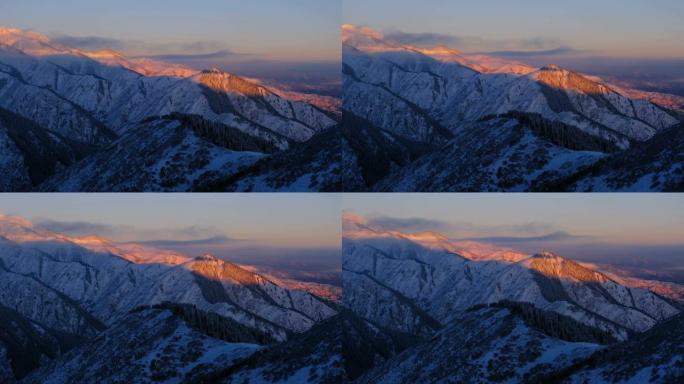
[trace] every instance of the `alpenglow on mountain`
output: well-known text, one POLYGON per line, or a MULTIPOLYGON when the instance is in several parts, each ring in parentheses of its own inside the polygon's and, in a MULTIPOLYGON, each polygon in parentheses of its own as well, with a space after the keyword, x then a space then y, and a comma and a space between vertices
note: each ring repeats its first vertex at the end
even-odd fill
POLYGON ((683 122, 684 99, 618 87, 593 76, 584 75, 552 64, 539 68, 519 62, 478 54, 466 54, 447 47, 422 48, 386 40, 382 34, 369 28, 344 25, 343 30, 343 134, 344 189, 355 191, 684 191, 683 122))
MULTIPOLYGON (((601 271, 591 266, 545 251, 532 255, 484 243, 451 240, 434 232, 406 233, 370 228, 364 220, 348 215, 343 243, 343 305, 353 313, 374 326, 384 339, 384 354, 371 359, 372 351, 368 351, 368 364, 355 373, 356 382, 397 384, 412 383, 474 382, 479 383, 515 382, 536 383, 559 382, 633 383, 640 382, 673 383, 684 379, 684 350, 681 345, 684 302, 655 292, 658 282, 650 281, 651 290, 640 288, 644 283, 601 271)), ((353 338, 346 343, 352 345, 359 340, 353 338)))
POLYGON ((322 284, 302 282, 284 282, 242 266, 207 255, 194 257, 131 243, 119 244, 97 236, 73 237, 41 229, 20 217, 0 216, 0 366, 0 382, 56 383, 119 382, 195 382, 203 380, 229 381, 233 373, 240 372, 265 382, 279 382, 298 377, 314 377, 307 382, 316 383, 343 375, 338 365, 341 356, 338 350, 322 346, 334 343, 338 336, 319 328, 331 328, 338 311, 336 302, 311 293, 323 290, 322 284), (297 363, 279 360, 275 354, 285 346, 292 348, 292 357, 297 363), (276 376, 256 370, 252 360, 279 372, 276 376))
POLYGON ((339 117, 335 100, 325 96, 307 95, 268 87, 257 80, 243 78, 216 68, 199 70, 149 59, 128 58, 114 51, 88 51, 57 45, 41 34, 0 27, 0 143, 3 149, 0 159, 0 172, 5 176, 0 183, 0 191, 191 191, 195 190, 298 191, 340 190, 339 150, 332 156, 315 154, 337 147, 338 143, 317 139, 337 129, 339 117), (273 157, 293 157, 309 163, 282 163, 273 157), (300 156, 304 147, 314 155, 300 156), (273 167, 280 167, 274 176, 273 167))

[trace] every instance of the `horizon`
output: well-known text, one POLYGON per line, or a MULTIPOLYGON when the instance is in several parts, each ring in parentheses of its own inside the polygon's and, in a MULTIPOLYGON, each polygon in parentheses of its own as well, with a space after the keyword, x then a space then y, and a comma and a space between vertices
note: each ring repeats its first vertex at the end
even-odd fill
POLYGON ((563 49, 568 53, 583 53, 592 52, 611 57, 636 58, 673 58, 684 59, 684 45, 679 37, 684 34, 684 27, 680 22, 684 14, 684 3, 672 0, 649 1, 645 0, 609 1, 598 3, 586 0, 570 3, 547 2, 538 0, 525 0, 513 3, 501 0, 489 0, 475 3, 426 0, 418 8, 410 0, 378 0, 370 3, 359 0, 350 0, 345 3, 342 22, 368 26, 382 31, 387 38, 414 45, 429 46, 444 44, 469 53, 517 51, 521 53, 541 53, 551 50, 563 49))
POLYGON ((681 38, 684 34, 684 3, 672 0, 647 1, 643 0, 592 2, 585 0, 569 3, 528 0, 513 3, 500 0, 490 0, 472 3, 428 0, 417 6, 409 0, 380 0, 372 2, 349 0, 344 4, 343 23, 370 27, 382 33, 387 40, 421 47, 446 46, 467 53, 488 55, 522 62, 539 67, 554 64, 579 72, 603 77, 624 86, 642 90, 684 96, 684 44, 681 38))
POLYGON ((452 240, 472 240, 518 250, 531 255, 546 250, 577 261, 594 263, 627 272, 632 276, 684 283, 684 218, 680 214, 684 209, 684 197, 675 195, 664 196, 603 194, 589 196, 525 194, 468 195, 464 194, 431 194, 429 200, 408 194, 379 197, 367 194, 361 194, 343 198, 343 211, 358 214, 367 220, 371 228, 411 233, 431 231, 441 234, 452 240))
POLYGON ((334 195, 307 194, 295 195, 261 194, 257 195, 233 194, 228 195, 212 194, 198 196, 179 194, 145 194, 141 195, 119 194, 61 194, 53 195, 31 194, 11 194, 0 198, 0 213, 23 218, 30 221, 35 227, 75 237, 96 235, 118 243, 136 243, 162 249, 174 250, 191 257, 209 253, 224 260, 259 267, 264 270, 276 271, 291 275, 334 281, 341 266, 339 257, 341 238, 339 223, 339 198, 334 195))
POLYGON ((41 0, 28 0, 20 2, 0 3, 0 26, 40 33, 59 45, 91 51, 109 49, 132 58, 151 58, 200 70, 217 67, 240 76, 255 78, 293 91, 339 97, 341 84, 340 1, 294 0, 286 3, 276 0, 237 1, 205 0, 192 3, 177 1, 152 0, 141 3, 130 0, 94 3, 83 0, 52 2, 41 0))
POLYGON ((0 25, 34 31, 46 35, 55 41, 83 49, 113 49, 130 56, 151 56, 169 54, 190 55, 222 52, 227 53, 225 59, 252 59, 296 61, 339 61, 339 1, 294 0, 285 4, 276 0, 259 0, 248 2, 233 0, 201 0, 202 4, 177 1, 152 0, 141 3, 130 0, 94 3, 82 0, 55 3, 41 0, 29 0, 18 3, 0 4, 0 25), (262 24, 253 22, 262 19, 262 24))

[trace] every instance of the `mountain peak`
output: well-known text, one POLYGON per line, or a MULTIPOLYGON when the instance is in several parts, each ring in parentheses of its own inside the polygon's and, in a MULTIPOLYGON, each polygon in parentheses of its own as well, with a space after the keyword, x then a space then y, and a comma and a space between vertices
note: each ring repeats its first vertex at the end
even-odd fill
POLYGON ((205 254, 196 257, 195 260, 200 261, 218 261, 219 259, 213 255, 209 253, 205 253, 205 254))
POLYGON ((563 70, 557 65, 555 64, 549 64, 549 65, 542 67, 541 70, 546 71, 559 71, 563 70))
POLYGON ((28 220, 23 218, 23 217, 11 215, 0 214, 0 224, 10 225, 27 228, 33 228, 33 224, 28 220))
POLYGON ((220 67, 216 66, 213 66, 208 69, 203 70, 202 73, 205 74, 221 74, 225 73, 220 67))
POLYGON ((195 80, 201 84, 215 91, 221 92, 242 94, 248 96, 262 96, 267 93, 266 89, 257 84, 243 78, 224 71, 217 67, 213 67, 207 70, 203 70, 199 75, 194 77, 195 80))
POLYGON ((550 251, 544 250, 542 252, 535 254, 532 256, 533 258, 548 259, 562 259, 564 258, 550 251))
POLYGON ((26 31, 21 29, 4 27, 0 27, 0 44, 13 45, 19 42, 23 41, 30 40, 42 43, 49 43, 49 38, 39 33, 31 31, 26 31))
POLYGON ((410 47, 415 50, 426 55, 431 56, 453 56, 460 55, 463 53, 456 49, 443 45, 439 45, 431 47, 424 48, 418 47, 410 47))

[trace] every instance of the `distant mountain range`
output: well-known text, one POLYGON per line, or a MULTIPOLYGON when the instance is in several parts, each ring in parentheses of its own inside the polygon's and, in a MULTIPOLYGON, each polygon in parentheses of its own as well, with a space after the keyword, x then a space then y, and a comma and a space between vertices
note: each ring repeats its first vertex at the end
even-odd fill
POLYGON ((640 286, 656 287, 658 282, 641 283, 636 279, 622 279, 547 251, 532 255, 491 245, 469 241, 453 241, 433 232, 413 234, 372 229, 363 222, 348 218, 343 246, 343 303, 351 312, 380 327, 414 337, 413 342, 386 354, 354 377, 360 383, 526 382, 531 383, 564 382, 594 382, 601 383, 646 382, 673 383, 684 379, 684 347, 681 343, 684 304, 677 295, 665 296, 640 286))
POLYGON ((654 191, 682 190, 684 162, 680 152, 683 114, 675 97, 619 88, 596 77, 581 74, 553 65, 537 68, 519 62, 481 55, 465 54, 447 47, 423 48, 386 41, 381 34, 370 29, 346 25, 343 29, 343 100, 344 120, 344 190, 397 191, 654 191))
MULTIPOLYGON (((256 80, 242 78, 216 68, 199 70, 149 59, 132 59, 112 51, 86 51, 57 45, 41 34, 14 29, 0 28, 0 141, 4 148, 0 163, 1 172, 12 176, 0 182, 0 189, 8 191, 42 190, 75 191, 182 191, 207 189, 228 179, 235 183, 239 171, 256 177, 264 174, 259 183, 250 183, 252 190, 315 190, 339 184, 339 172, 303 170, 308 164, 288 164, 289 177, 272 182, 268 175, 271 163, 267 159, 277 153, 288 153, 336 126, 339 119, 336 100, 329 97, 268 88, 256 80)), ((329 163, 340 163, 338 155, 327 159, 329 163)))
MULTIPOLYGON (((0 335, 0 381, 11 382, 21 379, 31 382, 77 383, 95 381, 109 383, 131 380, 170 382, 191 382, 197 377, 210 376, 221 379, 221 373, 259 351, 268 351, 286 342, 290 344, 324 342, 313 329, 338 314, 338 303, 309 292, 334 292, 317 283, 309 288, 306 282, 282 282, 257 273, 249 268, 218 259, 210 255, 195 257, 134 244, 118 244, 96 236, 73 237, 39 229, 26 220, 12 216, 0 216, 0 308, 2 325, 0 335)), ((300 354, 302 361, 300 369, 308 374, 313 352, 305 348, 300 354)), ((330 370, 327 377, 341 374, 320 360, 318 371, 330 370)), ((298 373, 294 371, 279 375, 283 380, 298 373)), ((270 365, 287 364, 273 360, 270 365)))

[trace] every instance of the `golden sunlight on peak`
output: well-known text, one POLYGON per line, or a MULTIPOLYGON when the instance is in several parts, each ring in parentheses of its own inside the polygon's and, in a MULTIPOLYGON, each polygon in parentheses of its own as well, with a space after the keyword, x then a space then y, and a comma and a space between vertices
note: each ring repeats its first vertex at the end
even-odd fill
POLYGON ((113 50, 107 49, 102 49, 104 50, 84 51, 82 53, 91 58, 97 59, 98 58, 123 58, 122 54, 113 50))
POLYGON ((33 40, 38 42, 47 43, 49 42, 49 38, 39 33, 31 31, 27 31, 15 28, 0 27, 0 43, 13 44, 23 39, 33 40))
POLYGON ((360 215, 354 212, 346 211, 348 212, 343 212, 342 216, 342 220, 346 225, 346 223, 360 225, 367 225, 368 223, 367 219, 360 215))
POLYGON ((217 67, 212 67, 211 69, 202 71, 196 79, 201 84, 215 91, 229 93, 246 95, 252 97, 267 95, 267 91, 262 87, 252 82, 246 80, 242 78, 223 71, 217 67))
POLYGON ((23 217, 11 215, 0 214, 0 223, 3 223, 15 225, 23 227, 33 228, 33 224, 28 220, 23 218, 23 217))
POLYGON ((429 56, 442 56, 459 55, 462 53, 459 50, 442 45, 432 47, 424 48, 412 46, 413 49, 419 52, 429 56))
POLYGON ((587 283, 604 283, 610 280, 607 276, 586 266, 548 251, 544 251, 535 255, 527 261, 529 268, 548 277, 580 282, 587 283))
POLYGON ((358 26, 350 24, 342 24, 342 38, 343 42, 348 39, 359 35, 371 38, 378 39, 383 39, 383 34, 377 31, 372 28, 364 26, 358 26))
POLYGON ((90 235, 74 238, 72 240, 80 244, 88 244, 109 243, 111 242, 107 239, 103 237, 93 234, 90 235))

